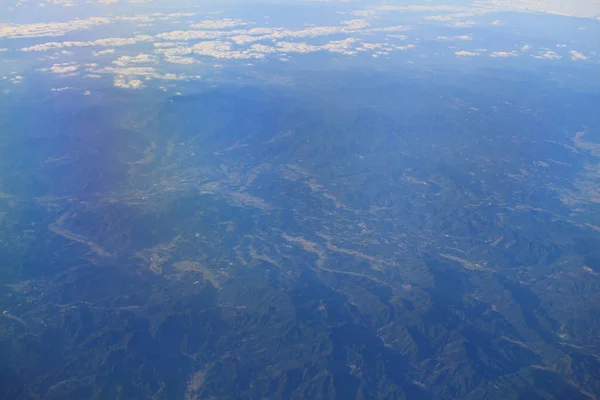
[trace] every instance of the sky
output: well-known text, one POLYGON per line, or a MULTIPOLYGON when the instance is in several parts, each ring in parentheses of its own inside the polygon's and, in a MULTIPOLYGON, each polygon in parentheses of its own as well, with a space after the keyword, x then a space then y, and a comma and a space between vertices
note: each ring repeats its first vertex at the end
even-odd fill
POLYGON ((529 63, 541 62, 598 64, 600 0, 557 1, 553 0, 488 0, 444 2, 422 1, 321 1, 251 2, 111 0, 4 0, 9 6, 0 21, 0 86, 5 95, 31 78, 46 75, 58 79, 56 89, 68 90, 76 83, 85 94, 91 92, 83 82, 94 80, 110 81, 114 87, 135 90, 196 80, 201 80, 227 68, 256 67, 269 63, 308 62, 323 63, 323 55, 350 63, 359 60, 373 65, 391 60, 397 63, 446 63, 448 59, 484 59, 488 62, 513 59, 525 60, 529 63))

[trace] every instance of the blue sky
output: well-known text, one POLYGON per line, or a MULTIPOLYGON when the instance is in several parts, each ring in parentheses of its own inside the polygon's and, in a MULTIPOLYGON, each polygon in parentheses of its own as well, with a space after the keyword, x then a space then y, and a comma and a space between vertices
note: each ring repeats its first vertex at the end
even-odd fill
POLYGON ((518 63, 536 66, 541 63, 570 64, 591 67, 599 62, 598 50, 600 3, 596 0, 579 0, 574 2, 525 0, 482 0, 474 2, 390 1, 309 1, 257 3, 227 2, 82 0, 12 0, 0 24, 0 83, 5 93, 26 82, 28 77, 43 74, 58 80, 56 89, 67 90, 76 84, 86 94, 85 83, 94 80, 110 81, 116 88, 138 90, 148 87, 181 87, 183 82, 201 80, 227 68, 258 68, 266 63, 323 62, 323 57, 350 63, 360 60, 361 65, 376 65, 391 60, 398 64, 416 64, 425 62, 430 65, 460 62, 483 63, 518 63))

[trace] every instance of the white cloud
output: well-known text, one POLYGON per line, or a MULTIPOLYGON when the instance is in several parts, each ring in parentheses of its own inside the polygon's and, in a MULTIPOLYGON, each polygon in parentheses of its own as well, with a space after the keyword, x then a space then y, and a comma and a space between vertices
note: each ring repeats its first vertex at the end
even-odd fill
MULTIPOLYGON (((154 54, 139 54, 135 56, 122 56, 113 61, 112 66, 99 69, 88 65, 87 78, 95 78, 99 75, 108 74, 134 79, 165 79, 166 75, 151 68, 138 66, 158 62, 159 58, 169 63, 180 64, 192 64, 200 62, 199 57, 211 57, 219 59, 238 59, 243 60, 262 59, 271 54, 277 54, 277 58, 287 58, 287 53, 312 53, 321 51, 351 56, 360 53, 369 53, 376 56, 383 56, 395 51, 404 51, 414 48, 414 44, 399 46, 389 43, 366 43, 361 41, 371 33, 403 32, 412 28, 403 25, 381 26, 380 20, 370 21, 364 18, 356 18, 344 21, 335 26, 308 26, 297 30, 274 27, 256 27, 238 29, 251 23, 233 19, 209 19, 192 24, 190 30, 178 30, 160 33, 156 36, 142 35, 131 37, 102 38, 98 40, 53 42, 37 44, 20 49, 27 52, 57 50, 69 53, 71 48, 86 47, 106 48, 92 51, 93 56, 107 55, 116 53, 116 47, 133 45, 141 43, 151 43, 154 47, 154 54), (322 39, 329 36, 332 40, 324 43, 322 39)), ((120 17, 110 17, 110 21, 135 22, 143 22, 183 17, 183 14, 163 14, 158 13, 120 17)), ((462 26, 472 24, 472 22, 455 20, 478 14, 459 7, 437 7, 438 12, 451 12, 450 16, 437 16, 441 19, 457 23, 462 26)), ((472 35, 459 35, 452 37, 439 36, 438 40, 472 40, 472 35)), ((477 53, 468 51, 456 52, 457 56, 469 56, 480 55, 477 49, 477 53)), ((118 84, 129 86, 141 86, 134 83, 120 80, 118 84)), ((72 64, 56 68, 74 69, 70 73, 78 72, 72 64)), ((406 36, 391 34, 386 37, 407 39, 406 36)), ((419 8, 410 7, 411 11, 419 8)))
POLYGON ((167 40, 183 41, 204 40, 208 40, 217 39, 229 35, 229 32, 225 31, 212 31, 181 30, 177 31, 173 31, 159 34, 155 37, 162 39, 167 40))
POLYGON ((52 42, 44 43, 23 48, 20 50, 25 52, 38 51, 46 51, 54 49, 77 47, 114 47, 131 45, 143 42, 153 42, 155 37, 148 35, 138 35, 130 38, 105 38, 92 41, 76 41, 52 42))
POLYGON ((471 57, 478 56, 481 54, 478 52, 472 52, 463 50, 461 51, 457 51, 454 53, 456 56, 463 57, 471 57))
POLYGON ((289 38, 314 38, 323 36, 344 35, 359 33, 390 32, 405 31, 410 29, 410 27, 404 26, 392 26, 376 28, 371 28, 367 21, 359 19, 344 21, 340 26, 316 26, 295 30, 281 28, 259 27, 250 29, 232 30, 228 31, 218 30, 181 30, 162 33, 156 36, 161 39, 173 41, 216 40, 222 40, 229 38, 239 45, 268 40, 279 40, 289 38))
POLYGON ((73 90, 75 88, 71 87, 62 87, 58 88, 52 88, 51 91, 56 92, 60 92, 73 90))
POLYGON ((193 17, 197 15, 197 13, 193 12, 176 12, 165 15, 169 19, 170 19, 186 17, 193 17))
POLYGON ((563 57, 552 51, 549 50, 545 52, 546 53, 535 55, 531 55, 535 58, 538 59, 557 60, 561 59, 563 57))
POLYGON ((415 47, 415 45, 411 44, 405 45, 403 46, 393 45, 386 43, 361 43, 359 47, 356 48, 357 51, 364 52, 368 51, 372 52, 372 56, 382 56, 389 55, 392 51, 396 50, 400 50, 404 51, 415 47))
POLYGON ((253 43, 264 40, 271 39, 271 36, 266 36, 268 35, 262 36, 241 35, 237 35, 230 38, 236 44, 241 46, 246 44, 253 43))
POLYGON ((350 20, 342 21, 342 24, 346 26, 351 29, 355 29, 359 30, 367 28, 371 26, 369 22, 365 19, 352 19, 350 20))
POLYGON ((277 45, 279 51, 283 53, 309 53, 321 51, 321 46, 311 45, 304 42, 278 42, 277 45))
POLYGON ((283 30, 281 34, 285 37, 296 38, 313 38, 323 36, 327 36, 339 34, 344 33, 353 33, 357 29, 350 27, 324 26, 319 26, 315 27, 312 27, 299 30, 283 30))
MULTIPOLYGON (((256 27, 248 29, 230 29, 250 24, 248 22, 232 19, 209 19, 190 25, 195 29, 164 32, 154 36, 142 35, 126 38, 105 38, 88 41, 70 41, 41 43, 20 49, 26 52, 56 50, 84 47, 111 47, 105 50, 98 50, 91 52, 94 57, 116 53, 114 47, 133 45, 140 43, 152 43, 155 48, 154 53, 163 57, 166 62, 180 64, 192 64, 199 61, 193 56, 211 57, 222 59, 263 59, 267 54, 278 53, 308 53, 320 51, 350 55, 356 54, 360 51, 370 51, 378 55, 388 55, 391 51, 412 49, 414 45, 399 46, 387 45, 371 49, 366 45, 361 47, 359 39, 348 35, 352 35, 406 31, 411 28, 403 25, 382 27, 373 27, 366 19, 352 19, 344 21, 336 26, 311 26, 296 30, 268 27, 256 27), (316 44, 296 39, 312 39, 326 36, 342 36, 323 44, 316 44), (199 42, 187 45, 191 41, 199 42), (170 40, 165 43, 159 40, 170 40), (267 41, 271 43, 261 43, 267 41)), ((123 56, 113 62, 116 66, 125 67, 142 63, 153 63, 158 61, 157 56, 147 55, 123 56)), ((157 13, 124 17, 111 17, 111 20, 141 22, 173 18, 181 15, 157 13)), ((468 35, 457 36, 460 40, 467 40, 468 35)))
POLYGON ((206 20, 196 23, 191 26, 194 29, 224 29, 236 27, 240 26, 249 25, 249 23, 238 19, 219 19, 217 20, 206 20))
POLYGON ((457 21, 453 23, 450 26, 458 28, 464 28, 471 27, 477 23, 473 21, 457 21))
POLYGON ((278 52, 278 51, 275 47, 263 45, 261 44, 255 44, 250 47, 250 50, 254 51, 258 53, 264 53, 262 54, 273 53, 278 52))
POLYGON ((376 43, 362 43, 360 49, 360 50, 364 51, 371 50, 375 51, 378 50, 391 50, 391 48, 388 44, 376 43))
POLYGON ((86 30, 96 26, 109 24, 113 22, 110 18, 102 17, 93 17, 95 18, 81 19, 65 22, 38 23, 32 24, 0 24, 0 38, 26 38, 39 37, 62 36, 69 32, 80 30, 86 30))
POLYGON ((96 51, 92 52, 92 55, 95 56, 99 56, 111 54, 113 54, 117 51, 114 49, 105 49, 107 50, 96 51))
POLYGON ((568 46, 565 44, 557 44, 556 47, 559 48, 564 48, 568 46))
POLYGON ((138 79, 133 79, 123 76, 117 76, 116 78, 115 76, 113 83, 115 87, 129 89, 140 89, 145 88, 145 86, 142 80, 138 79))
POLYGON ((205 41, 189 46, 178 46, 173 48, 159 49, 155 50, 156 53, 162 54, 168 59, 177 56, 195 55, 212 57, 222 59, 241 59, 264 58, 263 54, 249 49, 239 50, 234 50, 230 42, 222 41, 205 41))
POLYGON ((114 75, 113 83, 116 87, 134 89, 141 89, 146 87, 145 81, 148 81, 153 79, 160 80, 179 80, 200 79, 201 77, 197 75, 193 76, 173 74, 174 73, 164 73, 153 67, 140 66, 126 67, 119 67, 108 66, 101 68, 91 68, 86 71, 91 73, 85 77, 96 78, 102 75, 114 75))
POLYGON ((45 0, 48 4, 64 6, 65 7, 72 7, 76 5, 77 4, 77 0, 45 0))
POLYGON ((45 72, 49 72, 55 74, 64 75, 66 74, 71 75, 78 72, 80 66, 76 63, 73 62, 69 63, 57 63, 45 68, 40 69, 40 71, 45 72))
POLYGON ((96 69, 92 68, 86 71, 98 74, 112 74, 120 76, 152 78, 160 78, 161 74, 153 67, 119 67, 108 66, 96 69))
POLYGON ((441 15, 427 16, 424 18, 425 20, 436 21, 453 21, 459 18, 466 16, 471 16, 471 14, 466 15, 462 13, 457 13, 453 14, 445 14, 441 15))
POLYGON ((332 41, 322 47, 322 49, 334 53, 339 53, 347 55, 353 55, 357 53, 356 44, 360 42, 357 38, 348 38, 343 40, 332 41))
POLYGON ((231 43, 222 41, 206 41, 191 46, 191 53, 202 56, 207 56, 224 59, 240 59, 263 58, 264 55, 255 51, 249 50, 233 50, 231 43))
POLYGON ((129 38, 113 38, 99 39, 94 41, 88 42, 83 42, 90 46, 101 46, 105 47, 122 46, 140 43, 143 42, 153 42, 154 38, 149 35, 139 35, 129 38))
POLYGON ((412 27, 411 26, 401 25, 396 25, 394 26, 384 27, 367 29, 363 31, 357 30, 356 34, 357 33, 366 33, 389 32, 399 32, 408 31, 412 29, 412 27))
POLYGON ((193 64, 198 62, 197 60, 191 57, 187 57, 172 55, 166 55, 165 60, 168 62, 176 64, 193 64))
POLYGON ((518 53, 514 51, 508 52, 504 51, 500 51, 498 52, 494 52, 490 53, 490 57, 495 58, 506 58, 517 57, 518 55, 518 53))
POLYGON ((473 37, 469 35, 461 35, 457 36, 454 36, 450 37, 444 36, 438 36, 437 38, 438 40, 451 41, 462 41, 473 40, 473 37))
POLYGON ((586 56, 582 53, 578 51, 573 50, 569 52, 572 60, 588 60, 588 57, 586 56))
POLYGON ((522 46, 520 50, 522 51, 520 52, 529 52, 532 48, 532 46, 528 44, 526 44, 522 46))
POLYGON ((158 61, 156 56, 141 53, 135 56, 124 56, 120 57, 113 62, 113 64, 124 67, 132 65, 139 64, 155 63, 158 61))
POLYGON ((385 37, 392 38, 401 40, 405 40, 408 39, 408 36, 404 35, 394 34, 389 34, 385 37))
MULTIPOLYGON (((415 47, 414 43, 402 46, 384 43, 363 43, 359 38, 353 37, 330 41, 324 44, 317 45, 301 41, 280 40, 280 38, 300 38, 313 37, 330 34, 334 31, 339 32, 338 27, 312 27, 300 30, 289 31, 278 28, 254 28, 243 32, 254 34, 258 36, 246 35, 232 36, 233 43, 227 40, 206 40, 193 44, 177 43, 171 43, 167 46, 159 46, 155 49, 155 53, 163 55, 166 61, 180 63, 191 63, 196 61, 191 56, 213 57, 220 59, 261 59, 269 54, 280 53, 284 54, 291 53, 311 53, 324 51, 352 56, 359 52, 370 51, 377 55, 386 55, 395 50, 407 50, 415 47), (256 43, 254 42, 270 39, 270 44, 256 43)), ((367 26, 363 21, 355 20, 345 21, 345 27, 341 30, 367 26)), ((179 30, 176 35, 178 38, 189 37, 179 30)), ((236 34, 241 31, 231 31, 236 34)), ((374 30, 368 27, 368 31, 374 30)))

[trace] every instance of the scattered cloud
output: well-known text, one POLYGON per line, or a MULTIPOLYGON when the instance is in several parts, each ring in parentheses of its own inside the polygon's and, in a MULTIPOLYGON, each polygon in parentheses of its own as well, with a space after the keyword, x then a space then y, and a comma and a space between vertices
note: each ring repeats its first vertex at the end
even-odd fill
POLYGON ((517 57, 519 54, 517 52, 513 51, 508 52, 504 51, 500 51, 498 52, 494 52, 490 53, 490 57, 495 58, 506 58, 517 57))
POLYGON ((215 40, 221 40, 230 39, 239 45, 244 45, 249 43, 270 40, 295 39, 315 38, 324 36, 345 35, 361 33, 365 34, 383 32, 393 32, 406 31, 412 28, 402 25, 371 28, 367 21, 361 19, 345 20, 338 26, 317 26, 296 30, 281 28, 260 27, 258 28, 225 31, 221 30, 180 30, 162 33, 157 35, 157 38, 165 40, 174 41, 215 40))
POLYGON ((192 76, 180 74, 166 73, 159 71, 157 68, 145 66, 128 66, 124 67, 120 66, 108 66, 100 68, 88 68, 86 71, 90 73, 85 77, 92 78, 99 78, 104 75, 114 76, 113 83, 115 87, 131 89, 142 89, 147 86, 146 82, 153 80, 167 80, 169 81, 182 80, 201 79, 199 75, 192 76))
POLYGON ((0 38, 26 38, 41 37, 62 36, 69 32, 81 30, 87 30, 93 27, 113 23, 112 19, 104 17, 95 17, 86 19, 79 19, 67 22, 54 22, 46 23, 24 24, 5 23, 0 25, 0 38))
POLYGON ((457 36, 454 36, 450 37, 444 36, 438 36, 437 38, 438 40, 451 41, 462 41, 473 40, 473 37, 469 35, 461 35, 457 36))
POLYGON ((549 50, 544 53, 536 55, 531 55, 535 58, 538 59, 557 60, 561 59, 563 57, 552 51, 549 50))
POLYGON ((92 41, 76 41, 52 42, 44 43, 22 48, 21 51, 28 52, 39 51, 46 51, 54 49, 70 48, 75 47, 114 47, 130 45, 145 42, 153 42, 155 37, 148 35, 137 35, 137 36, 126 38, 105 38, 92 41))
POLYGON ((242 20, 236 19, 221 19, 217 20, 206 20, 196 23, 191 26, 194 29, 225 29, 232 28, 240 26, 249 25, 249 23, 242 20))
POLYGON ((86 70, 89 72, 99 74, 110 74, 114 75, 132 77, 155 78, 160 78, 161 74, 153 67, 119 67, 107 66, 100 68, 90 68, 86 70))
POLYGON ((462 50, 463 51, 457 51, 454 53, 456 56, 463 57, 471 57, 478 56, 481 54, 478 52, 474 52, 462 50))
POLYGON ((387 34, 386 37, 401 40, 407 40, 408 38, 409 37, 405 35, 395 34, 387 34))
MULTIPOLYGON (((234 60, 260 60, 268 57, 288 62, 291 55, 324 52, 352 56, 362 54, 377 57, 415 48, 414 44, 396 45, 401 40, 407 40, 408 36, 399 34, 411 30, 410 26, 403 25, 383 26, 387 18, 379 18, 382 14, 400 12, 414 12, 425 13, 424 20, 441 22, 445 25, 460 28, 471 27, 476 24, 476 17, 508 7, 509 0, 482 0, 471 6, 378 6, 350 13, 353 17, 332 26, 306 26, 295 29, 267 26, 256 26, 254 22, 228 18, 222 19, 212 18, 194 22, 184 19, 196 15, 192 13, 158 13, 78 19, 64 22, 29 24, 0 24, 0 39, 8 39, 62 36, 70 32, 81 31, 118 22, 131 24, 137 32, 145 32, 135 27, 139 23, 145 26, 157 21, 175 21, 181 23, 178 29, 149 34, 139 34, 129 37, 113 37, 79 41, 57 39, 44 43, 28 42, 27 46, 20 49, 25 52, 51 52, 37 60, 60 59, 59 55, 74 56, 73 48, 92 47, 94 57, 114 55, 119 47, 145 43, 145 53, 121 56, 102 66, 91 64, 81 66, 75 63, 58 63, 42 69, 42 71, 63 76, 83 74, 85 78, 96 79, 109 75, 116 87, 132 89, 146 88, 148 80, 177 80, 198 78, 183 75, 169 74, 154 67, 166 66, 160 62, 185 65, 200 63, 203 57, 234 60), (375 38, 385 37, 379 44, 375 38), (147 50, 149 44, 153 50, 147 50)), ((519 56, 519 49, 515 47, 516 51, 497 51, 486 53, 487 49, 452 50, 457 57, 473 57, 488 53, 491 58, 509 58, 519 56)), ((536 50, 532 56, 538 59, 558 60, 563 57, 548 49, 536 50)), ((462 34, 454 36, 438 36, 437 40, 453 42, 474 40, 472 34, 462 34)), ((571 60, 587 60, 588 56, 576 51, 570 51, 571 60)), ((520 11, 523 4, 534 4, 536 0, 510 0, 522 4, 515 7, 520 11)), ((523 53, 532 51, 532 46, 526 43, 520 49, 523 53)), ((501 26, 501 20, 489 21, 485 23, 501 26)), ((65 5, 73 0, 51 0, 65 5)), ((92 1, 113 2, 117 0, 85 0, 92 1)), ((567 46, 558 43, 559 48, 567 46)))
POLYGON ((45 68, 40 69, 40 71, 45 72, 61 75, 72 75, 77 73, 80 67, 78 63, 72 62, 69 63, 57 63, 45 68))
POLYGON ((145 54, 142 53, 135 56, 124 56, 120 57, 113 62, 113 64, 124 67, 137 64, 142 64, 155 63, 158 61, 157 57, 153 55, 145 54))
POLYGON ((132 22, 136 23, 143 22, 172 21, 196 15, 195 13, 173 13, 169 14, 159 13, 154 13, 150 14, 145 14, 129 16, 101 17, 94 17, 83 19, 76 19, 64 22, 49 22, 28 24, 6 23, 0 24, 0 38, 14 39, 21 38, 48 37, 56 37, 63 36, 71 32, 88 30, 95 27, 112 24, 116 22, 132 22))
POLYGON ((193 64, 198 62, 197 60, 191 57, 187 57, 174 55, 165 55, 165 61, 176 64, 193 64))
POLYGON ((115 76, 113 83, 115 87, 127 89, 140 89, 145 88, 145 86, 142 80, 138 79, 133 79, 123 76, 117 76, 116 78, 115 76))
POLYGON ((332 41, 325 45, 321 46, 321 49, 334 53, 339 53, 347 55, 354 55, 358 53, 358 51, 375 50, 379 50, 388 47, 380 44, 362 44, 362 48, 357 48, 357 44, 361 42, 355 38, 346 38, 348 39, 332 41))
POLYGON ((245 48, 234 47, 233 43, 225 41, 204 41, 191 45, 177 45, 173 47, 155 49, 155 53, 163 55, 168 62, 190 63, 194 62, 193 56, 210 57, 221 59, 262 59, 269 54, 280 53, 284 55, 291 53, 312 53, 324 51, 352 56, 362 52, 370 51, 374 54, 381 55, 386 55, 395 50, 403 51, 414 48, 415 44, 409 44, 402 46, 386 43, 364 43, 358 38, 351 37, 339 40, 333 40, 321 45, 312 44, 302 41, 275 41, 268 45, 260 43, 255 43, 245 48))
POLYGON ((471 17, 474 15, 470 13, 452 13, 450 14, 445 14, 439 15, 427 16, 424 18, 425 20, 436 21, 454 21, 458 19, 467 17, 471 17))
MULTIPOLYGON (((178 30, 160 33, 154 36, 141 34, 133 37, 108 38, 86 41, 47 42, 22 48, 23 52, 39 52, 53 50, 62 50, 80 47, 111 47, 105 50, 96 50, 92 52, 93 56, 109 55, 115 53, 115 47, 133 45, 141 43, 152 43, 155 48, 154 53, 163 57, 166 62, 180 64, 192 64, 198 61, 195 57, 211 57, 221 59, 261 59, 271 53, 310 53, 320 51, 350 55, 370 51, 378 55, 386 55, 393 51, 403 51, 414 47, 414 45, 399 46, 387 45, 382 47, 362 46, 359 35, 369 35, 375 33, 390 33, 389 40, 393 41, 395 33, 410 30, 409 26, 398 25, 390 26, 374 26, 364 18, 347 19, 336 26, 310 26, 300 29, 287 29, 279 27, 255 27, 240 29, 251 23, 236 19, 208 19, 192 24, 190 30, 178 30), (317 45, 302 40, 321 38, 328 36, 348 36, 317 45)), ((114 20, 143 22, 164 18, 180 17, 184 14, 146 14, 127 17, 110 17, 114 20)), ((146 55, 145 58, 126 56, 121 57, 112 63, 120 66, 159 61, 155 56, 146 55)), ((470 36, 457 36, 458 40, 467 40, 470 36)))
POLYGON ((588 60, 588 57, 586 56, 582 53, 578 51, 573 50, 568 53, 571 55, 571 59, 576 61, 577 60, 588 60))
POLYGON ((473 21, 457 21, 453 23, 450 26, 458 28, 466 28, 471 27, 477 23, 473 21))
POLYGON ((184 41, 205 40, 209 40, 221 38, 229 35, 229 31, 214 31, 192 30, 178 30, 159 34, 155 37, 161 39, 173 41, 184 41))
POLYGON ((114 49, 105 49, 107 50, 96 51, 92 52, 92 55, 95 56, 99 56, 111 54, 113 54, 117 51, 114 49))
POLYGON ((190 46, 177 46, 173 48, 160 49, 156 49, 155 52, 163 54, 168 59, 177 56, 195 55, 212 57, 222 59, 242 59, 263 58, 264 54, 249 49, 237 50, 233 49, 232 43, 225 41, 203 41, 190 46))

